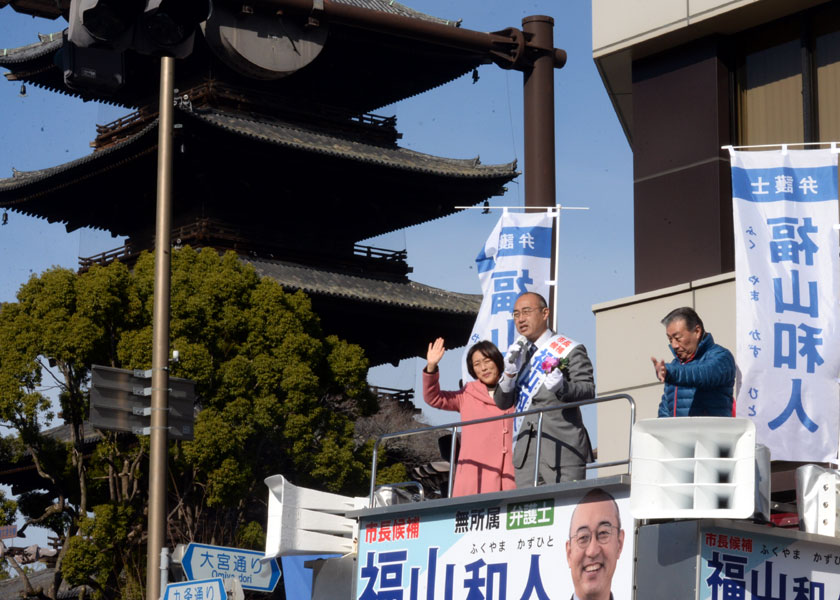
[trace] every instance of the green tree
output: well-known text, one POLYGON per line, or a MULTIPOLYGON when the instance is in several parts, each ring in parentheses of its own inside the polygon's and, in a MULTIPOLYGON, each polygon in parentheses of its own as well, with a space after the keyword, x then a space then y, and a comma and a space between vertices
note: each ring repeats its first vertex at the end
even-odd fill
MULTIPOLYGON (((377 410, 366 384, 367 361, 361 348, 324 333, 304 293, 287 293, 275 281, 261 277, 231 254, 185 248, 172 254, 171 345, 180 352, 181 360, 172 364, 171 375, 195 380, 198 398, 194 441, 170 443, 169 545, 191 541, 256 548, 263 544, 266 491, 261 480, 280 472, 296 484, 350 494, 364 493, 369 475, 371 443, 354 441, 354 419, 377 410)), ((117 262, 80 275, 58 267, 33 277, 19 291, 16 302, 0 306, 0 420, 16 433, 4 440, 8 463, 32 464, 41 481, 19 499, 20 508, 31 524, 50 528, 61 542, 54 585, 39 596, 54 599, 62 575, 73 585, 88 584, 99 598, 140 598, 144 579, 148 439, 103 432, 93 451, 84 440, 91 364, 147 369, 151 364, 154 265, 152 254, 142 254, 132 271, 117 262), (57 388, 61 414, 70 431, 70 443, 57 442, 39 431, 53 408, 44 390, 57 388)))

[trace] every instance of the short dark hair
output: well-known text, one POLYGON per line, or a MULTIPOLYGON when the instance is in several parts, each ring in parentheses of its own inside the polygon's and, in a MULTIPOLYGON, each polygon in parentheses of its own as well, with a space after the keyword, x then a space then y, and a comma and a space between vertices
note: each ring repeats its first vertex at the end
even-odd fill
POLYGON ((693 330, 699 325, 702 334, 706 334, 702 320, 696 312, 691 307, 682 307, 673 310, 664 317, 661 322, 666 327, 672 322, 676 320, 683 320, 685 323, 688 330, 693 330))
POLYGON ((527 291, 519 295, 517 299, 525 296, 530 295, 535 297, 539 305, 539 309, 543 309, 549 307, 544 297, 538 293, 529 291, 527 291))
POLYGON ((498 369, 500 376, 504 369, 503 357, 496 345, 489 341, 483 340, 473 345, 468 351, 466 361, 469 374, 475 379, 477 378, 472 362, 473 355, 478 351, 483 356, 492 360, 498 369))
POLYGON ((571 528, 573 519, 578 506, 588 503, 593 502, 611 501, 614 509, 617 522, 618 529, 621 529, 621 519, 619 509, 616 501, 612 494, 601 488, 593 488, 584 495, 575 507, 569 524, 570 530, 569 534, 571 538, 571 528))

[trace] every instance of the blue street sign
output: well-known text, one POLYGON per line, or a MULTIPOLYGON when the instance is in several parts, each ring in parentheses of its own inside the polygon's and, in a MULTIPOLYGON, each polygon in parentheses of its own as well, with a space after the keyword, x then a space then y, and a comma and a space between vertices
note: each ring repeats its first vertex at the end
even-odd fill
POLYGON ((212 579, 198 580, 167 584, 162 600, 228 600, 221 577, 212 579))
POLYGON ((225 579, 237 577, 244 590, 272 592, 280 579, 281 573, 276 559, 263 561, 264 554, 258 551, 192 543, 188 544, 181 563, 187 578, 193 580, 208 578, 218 578, 225 579))

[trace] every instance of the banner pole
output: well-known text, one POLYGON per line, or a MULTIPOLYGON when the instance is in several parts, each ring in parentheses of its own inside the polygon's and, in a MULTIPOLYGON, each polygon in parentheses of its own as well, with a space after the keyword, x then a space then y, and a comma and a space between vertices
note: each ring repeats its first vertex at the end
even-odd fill
POLYGON ((554 225, 554 242, 553 253, 554 277, 552 294, 553 298, 552 325, 552 330, 556 333, 558 332, 559 294, 559 274, 560 270, 559 255, 560 244, 559 231, 561 206, 558 202, 555 206, 554 225))

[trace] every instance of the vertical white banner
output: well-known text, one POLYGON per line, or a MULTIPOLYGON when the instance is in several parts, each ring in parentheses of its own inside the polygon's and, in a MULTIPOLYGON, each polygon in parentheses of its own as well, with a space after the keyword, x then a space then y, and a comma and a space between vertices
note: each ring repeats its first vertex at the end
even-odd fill
POLYGON ((838 232, 833 227, 838 220, 838 185, 837 154, 829 150, 802 150, 798 151, 732 152, 732 180, 735 240, 737 364, 742 375, 737 400, 737 414, 755 421, 758 441, 769 447, 774 460, 805 461, 834 461, 838 451, 838 387, 836 378, 840 367, 840 345, 838 341, 838 232))
MULTIPOLYGON (((505 210, 476 259, 477 270, 481 285, 483 298, 479 313, 468 342, 467 349, 482 339, 491 341, 504 353, 516 337, 512 314, 515 301, 523 292, 535 292, 540 294, 548 301, 549 287, 546 282, 551 278, 551 237, 555 208, 547 208, 545 212, 535 212, 515 213, 505 210)), ((466 368, 466 362, 462 360, 462 374, 464 382, 471 380, 466 368)))

